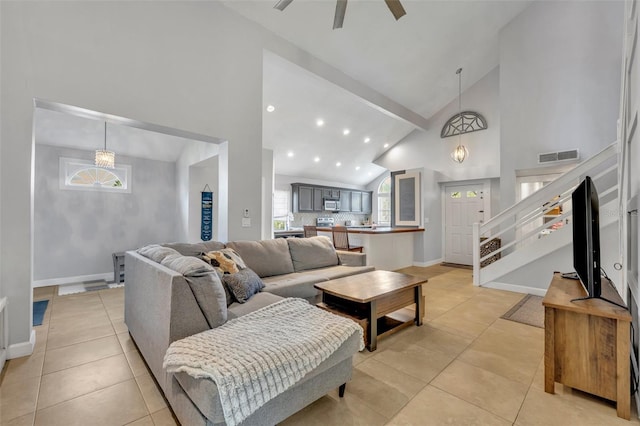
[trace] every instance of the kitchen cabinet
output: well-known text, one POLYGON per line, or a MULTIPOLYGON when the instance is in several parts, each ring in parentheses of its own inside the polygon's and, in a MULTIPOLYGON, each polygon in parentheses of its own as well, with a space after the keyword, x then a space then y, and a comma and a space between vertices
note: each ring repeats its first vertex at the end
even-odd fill
POLYGON ((351 212, 359 213, 362 212, 362 192, 358 191, 352 191, 351 194, 351 212))
POLYGON ((323 188, 322 192, 323 196, 323 198, 329 198, 336 199, 340 198, 340 191, 339 189, 331 188, 323 188))
POLYGON ((366 192, 362 192, 362 212, 367 214, 371 214, 372 212, 372 192, 364 191, 366 192))
POLYGON ((324 211, 323 199, 324 197, 324 191, 323 189, 318 187, 314 187, 313 190, 313 211, 319 212, 324 211))
POLYGON ((344 190, 340 190, 340 212, 350 212, 351 210, 351 191, 344 190))
POLYGON ((313 202, 314 188, 310 187, 300 186, 294 190, 292 199, 293 201, 293 210, 301 212, 309 212, 313 211, 313 202))

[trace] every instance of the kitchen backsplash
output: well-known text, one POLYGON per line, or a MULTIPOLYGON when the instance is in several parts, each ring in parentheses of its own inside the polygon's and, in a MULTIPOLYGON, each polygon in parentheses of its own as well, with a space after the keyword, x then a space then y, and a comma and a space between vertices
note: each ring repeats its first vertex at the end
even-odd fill
POLYGON ((334 217, 336 225, 344 225, 346 221, 350 220, 354 224, 361 224, 371 219, 369 214, 339 213, 293 213, 294 219, 290 224, 291 227, 301 227, 305 225, 316 225, 316 217, 334 217))

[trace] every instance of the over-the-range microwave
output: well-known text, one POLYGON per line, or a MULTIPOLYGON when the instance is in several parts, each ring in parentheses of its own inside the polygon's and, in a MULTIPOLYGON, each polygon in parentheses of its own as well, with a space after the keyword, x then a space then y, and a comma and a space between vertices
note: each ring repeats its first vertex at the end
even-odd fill
POLYGON ((327 211, 339 211, 340 207, 340 201, 335 199, 324 199, 324 210, 327 211))

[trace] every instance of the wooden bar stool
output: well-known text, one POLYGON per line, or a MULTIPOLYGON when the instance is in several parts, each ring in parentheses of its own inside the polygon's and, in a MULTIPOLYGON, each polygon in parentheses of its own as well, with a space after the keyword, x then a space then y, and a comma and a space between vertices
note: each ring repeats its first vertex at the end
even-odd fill
POLYGON ((317 236, 317 231, 316 226, 304 225, 304 237, 306 238, 310 237, 317 236))
POLYGON ((347 228, 343 226, 333 226, 332 229, 332 233, 334 246, 336 250, 340 250, 363 253, 363 246, 353 246, 349 245, 347 228))

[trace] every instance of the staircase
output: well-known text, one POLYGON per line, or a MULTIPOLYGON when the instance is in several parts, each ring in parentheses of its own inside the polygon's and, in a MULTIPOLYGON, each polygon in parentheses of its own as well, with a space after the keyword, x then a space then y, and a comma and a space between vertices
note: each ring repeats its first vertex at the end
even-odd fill
POLYGON ((571 195, 575 187, 587 176, 591 176, 596 186, 599 197, 600 213, 601 241, 607 241, 607 234, 617 235, 618 203, 618 143, 615 142, 544 187, 484 223, 475 223, 473 229, 473 275, 474 285, 501 288, 544 295, 548 281, 538 279, 544 273, 548 273, 550 279, 555 267, 562 266, 564 271, 572 271, 572 256, 571 195), (526 284, 528 275, 535 271, 536 280, 542 284, 536 289, 526 284), (512 284, 499 284, 504 282, 511 282, 512 284))

